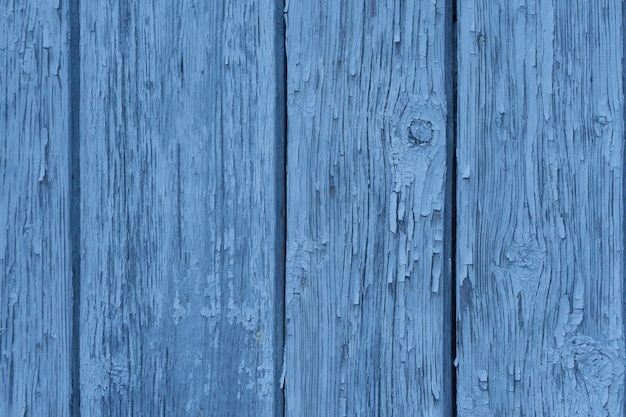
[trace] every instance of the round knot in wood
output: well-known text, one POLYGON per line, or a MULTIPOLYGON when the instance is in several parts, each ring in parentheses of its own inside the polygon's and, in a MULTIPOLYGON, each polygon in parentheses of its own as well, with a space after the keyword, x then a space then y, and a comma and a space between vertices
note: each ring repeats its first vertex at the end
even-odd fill
POLYGON ((408 128, 408 138, 411 143, 418 145, 422 145, 431 142, 433 138, 433 130, 432 123, 429 121, 421 119, 413 119, 408 128))

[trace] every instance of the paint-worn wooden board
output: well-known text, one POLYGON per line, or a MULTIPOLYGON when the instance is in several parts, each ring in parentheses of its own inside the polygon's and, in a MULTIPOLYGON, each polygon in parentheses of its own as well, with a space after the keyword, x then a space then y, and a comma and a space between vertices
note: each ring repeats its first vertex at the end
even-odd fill
POLYGON ((81 178, 82 254, 80 379, 82 413, 86 416, 274 416, 282 409, 279 380, 282 357, 282 279, 284 222, 280 210, 284 193, 284 100, 281 89, 282 53, 278 42, 280 10, 271 1, 144 1, 102 0, 81 2, 81 178))
POLYGON ((69 157, 70 148, 68 8, 65 2, 51 1, 17 2, 1 1, 0 6, 0 416, 68 416, 70 411, 71 377, 72 296, 71 249, 69 230, 69 157))
POLYGON ((287 6, 288 181, 285 383, 286 416, 421 415, 440 416, 451 415, 450 337, 447 300, 452 290, 444 246, 447 102, 446 97, 446 2, 425 1, 331 1, 309 2, 291 0, 287 6))
POLYGON ((622 5, 618 0, 560 2, 548 0, 523 2, 469 0, 459 3, 458 242, 458 408, 460 416, 623 416, 624 400, 623 282, 624 278, 624 211, 623 170, 624 106, 622 75, 623 34, 622 5))

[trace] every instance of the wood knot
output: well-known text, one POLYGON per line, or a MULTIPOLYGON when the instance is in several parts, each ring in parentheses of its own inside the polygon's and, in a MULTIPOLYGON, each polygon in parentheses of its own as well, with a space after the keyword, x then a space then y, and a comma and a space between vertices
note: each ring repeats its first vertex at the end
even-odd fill
POLYGON ((610 118, 604 115, 600 115, 595 117, 593 126, 595 135, 599 137, 603 136, 608 133, 610 126, 611 122, 610 118))
POLYGON ((432 123, 429 121, 421 119, 413 119, 407 128, 408 138, 410 142, 416 145, 423 145, 431 142, 434 136, 432 123))
POLYGON ((584 409, 573 409, 566 415, 617 415, 621 413, 622 403, 613 399, 620 396, 624 389, 624 360, 619 346, 608 340, 598 340, 582 334, 569 334, 562 348, 558 349, 554 358, 555 362, 560 365, 563 384, 564 398, 576 398, 581 397, 589 399, 584 405, 584 409))
POLYGON ((525 240, 521 242, 514 242, 506 252, 506 265, 511 277, 521 281, 530 282, 534 282, 538 280, 543 270, 546 255, 545 248, 541 247, 537 241, 533 240, 525 240))

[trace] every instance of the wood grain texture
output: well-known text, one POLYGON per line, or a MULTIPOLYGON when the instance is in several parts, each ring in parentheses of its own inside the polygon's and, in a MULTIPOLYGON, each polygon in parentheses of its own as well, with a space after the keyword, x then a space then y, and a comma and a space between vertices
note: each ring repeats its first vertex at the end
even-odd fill
POLYGON ((81 406, 83 416, 275 416, 282 407, 278 383, 282 353, 282 313, 283 225, 280 212, 283 197, 284 117, 278 107, 282 83, 278 83, 277 18, 283 12, 267 1, 168 1, 102 0, 81 3, 81 172, 82 214, 81 369, 81 406))
POLYGON ((70 373, 72 326, 71 316, 72 304, 71 248, 69 230, 69 132, 68 11, 65 3, 53 1, 14 2, 0 0, 0 407, 0 416, 69 416, 72 377, 70 373))
POLYGON ((287 8, 288 183, 286 316, 287 324, 284 379, 287 416, 423 415, 440 416, 451 415, 451 384, 445 366, 452 361, 446 347, 450 336, 444 317, 445 296, 451 291, 450 276, 444 274, 447 261, 444 252, 444 203, 446 168, 445 2, 418 1, 308 2, 291 0, 287 8))
POLYGON ((622 3, 616 0, 558 2, 547 0, 520 2, 471 0, 459 3, 458 244, 458 408, 460 416, 623 416, 624 401, 623 281, 624 277, 624 208, 623 173, 624 103, 622 79, 623 38, 622 3))

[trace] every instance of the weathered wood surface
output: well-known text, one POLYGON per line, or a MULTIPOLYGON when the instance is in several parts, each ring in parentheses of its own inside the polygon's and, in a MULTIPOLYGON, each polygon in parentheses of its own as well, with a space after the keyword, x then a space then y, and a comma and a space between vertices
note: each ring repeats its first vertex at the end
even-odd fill
POLYGON ((55 1, 21 2, 1 1, 0 6, 0 334, 0 415, 9 417, 36 416, 69 416, 71 385, 72 286, 69 211, 69 119, 68 12, 66 3, 55 1))
POLYGON ((471 0, 459 3, 458 242, 458 410, 460 416, 623 416, 624 403, 624 338, 623 333, 624 223, 623 159, 624 107, 622 76, 623 35, 622 4, 619 0, 508 2, 471 0))
POLYGON ((282 409, 279 380, 282 357, 282 318, 283 222, 280 211, 284 187, 284 124, 281 65, 278 19, 283 13, 270 1, 166 1, 105 0, 81 3, 81 198, 82 262, 80 379, 82 416, 274 416, 282 409))
POLYGON ((452 398, 449 320, 444 320, 451 283, 444 252, 444 197, 446 169, 446 35, 444 2, 418 1, 308 2, 291 0, 286 7, 288 127, 288 173, 285 392, 287 416, 420 415, 439 416, 450 415, 452 398))

